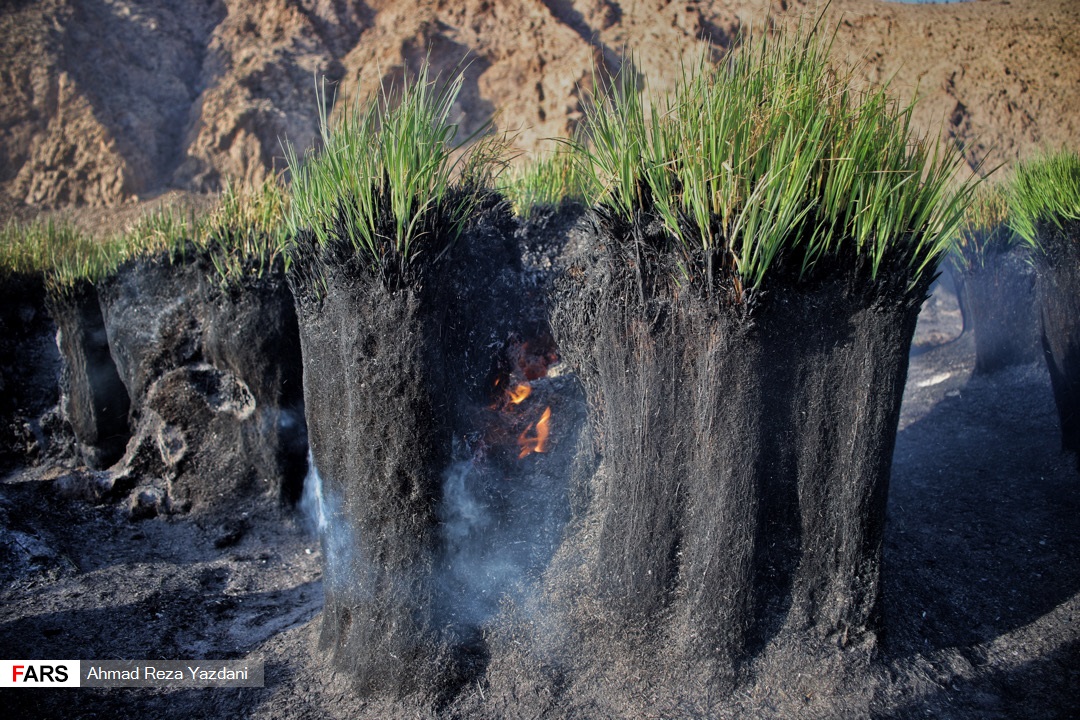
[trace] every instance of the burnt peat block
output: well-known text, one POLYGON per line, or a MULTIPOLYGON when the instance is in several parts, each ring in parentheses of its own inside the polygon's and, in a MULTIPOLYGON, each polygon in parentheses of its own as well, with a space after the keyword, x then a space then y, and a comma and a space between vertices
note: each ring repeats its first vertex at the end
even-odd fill
POLYGON ((1080 222, 1072 221, 1059 228, 1049 223, 1041 223, 1037 228, 1041 249, 1035 256, 1038 274, 1038 293, 1042 332, 1042 345, 1051 380, 1062 432, 1062 448, 1077 454, 1080 463, 1080 222))
MULTIPOLYGON (((657 268, 638 276, 633 269, 650 261, 598 222, 598 241, 571 268, 559 289, 553 322, 559 347, 584 384, 592 425, 593 447, 582 447, 587 491, 548 580, 552 594, 587 645, 573 653, 601 664, 620 657, 638 657, 655 668, 699 668, 715 679, 731 678, 741 662, 779 635, 809 649, 873 643, 881 619, 881 555, 888 483, 911 340, 928 281, 913 283, 905 265, 883 269, 875 283, 855 258, 805 282, 784 274, 750 304, 705 297, 670 282, 674 268, 657 268)), ((655 227, 637 230, 644 252, 665 242, 655 227)))
POLYGON ((60 364, 56 341, 56 326, 47 312, 44 285, 40 274, 0 273, 0 465, 22 461, 45 450, 51 439, 41 422, 43 416, 58 403, 60 364))
POLYGON ((327 525, 324 546, 326 592, 320 646, 330 651, 336 666, 354 677, 361 693, 384 691, 402 695, 421 690, 436 677, 442 657, 433 615, 434 595, 431 581, 436 547, 436 510, 439 493, 439 474, 450 461, 451 431, 447 416, 446 368, 437 342, 442 312, 411 289, 390 293, 379 281, 356 277, 343 268, 326 270, 326 296, 319 301, 298 297, 309 441, 314 462, 322 479, 323 512, 327 525))
POLYGON ((975 262, 965 271, 958 271, 959 301, 963 313, 965 329, 971 328, 974 333, 976 352, 975 373, 987 374, 1012 366, 1034 362, 1039 358, 1039 321, 1035 290, 1035 269, 1028 251, 1019 247, 1005 251, 986 251, 980 262, 975 262))
POLYGON ((273 491, 287 504, 298 502, 307 468, 307 434, 304 407, 301 348, 294 302, 282 270, 279 266, 273 273, 261 278, 249 278, 239 285, 226 288, 213 285, 205 294, 202 337, 203 355, 210 365, 240 381, 256 402, 251 422, 242 423, 241 455, 256 468, 260 478, 270 479, 273 491))
POLYGON ((443 255, 428 254, 421 269, 407 280, 374 273, 345 241, 323 247, 310 234, 298 237, 291 280, 296 301, 303 351, 305 404, 311 453, 321 481, 326 592, 319 648, 330 655, 333 666, 351 677, 359 694, 444 698, 482 669, 476 629, 455 615, 440 576, 440 566, 448 560, 439 519, 444 477, 453 462, 456 435, 466 435, 477 406, 489 398, 487 385, 516 314, 509 290, 521 267, 512 238, 512 221, 504 204, 493 201, 482 211, 475 226, 443 255))
POLYGON ((133 436, 122 463, 114 472, 132 476, 151 493, 136 492, 132 511, 139 515, 192 510, 229 514, 243 501, 260 498, 288 502, 298 499, 306 466, 306 431, 303 415, 300 349, 294 306, 280 265, 262 276, 252 276, 227 289, 221 287, 205 259, 195 256, 189 262, 170 262, 165 256, 129 261, 99 287, 101 306, 113 360, 131 399, 129 422, 133 436), (150 508, 139 497, 154 498, 150 508))

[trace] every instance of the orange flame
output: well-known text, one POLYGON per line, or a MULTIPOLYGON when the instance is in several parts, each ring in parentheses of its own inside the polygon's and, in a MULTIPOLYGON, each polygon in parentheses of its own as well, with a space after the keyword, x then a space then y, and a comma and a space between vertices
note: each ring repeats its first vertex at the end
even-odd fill
POLYGON ((532 391, 531 387, 527 384, 518 384, 512 389, 507 391, 508 398, 511 404, 515 405, 519 404, 529 397, 532 391))
POLYGON ((551 415, 551 408, 547 407, 540 418, 535 425, 535 434, 530 436, 530 431, 534 429, 532 424, 519 436, 518 440, 521 450, 518 457, 521 459, 534 452, 541 453, 546 452, 546 446, 548 437, 550 430, 549 423, 551 415))

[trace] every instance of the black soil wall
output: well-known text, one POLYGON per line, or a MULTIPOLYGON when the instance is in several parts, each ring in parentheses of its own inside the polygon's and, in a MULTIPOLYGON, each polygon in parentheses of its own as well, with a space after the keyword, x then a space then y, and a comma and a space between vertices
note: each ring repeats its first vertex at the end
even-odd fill
POLYGON ((602 460, 589 485, 589 499, 562 554, 585 568, 579 579, 551 578, 596 641, 579 651, 588 656, 610 646, 669 667, 702 666, 710 674, 729 675, 746 655, 782 631, 843 646, 872 638, 880 622, 881 545, 889 474, 910 345, 926 283, 906 292, 906 276, 871 286, 855 265, 837 270, 840 280, 771 288, 752 308, 725 306, 653 280, 662 274, 647 270, 642 285, 616 243, 601 234, 596 251, 570 270, 559 294, 553 324, 561 350, 580 375, 588 397, 596 452, 602 460))
POLYGON ((128 423, 130 403, 127 389, 122 382, 110 352, 106 330, 96 290, 87 283, 82 283, 61 294, 55 294, 49 298, 50 311, 59 329, 59 348, 64 361, 62 378, 63 396, 63 414, 73 429, 81 458, 91 468, 102 469, 110 466, 122 457, 131 434, 128 423))
POLYGON ((200 302, 205 282, 205 272, 194 263, 174 263, 163 256, 128 261, 111 277, 98 284, 98 291, 111 354, 131 401, 131 425, 138 425, 150 385, 168 371, 201 360, 200 302))
POLYGON ((0 273, 0 465, 21 462, 46 450, 54 440, 48 428, 41 425, 42 416, 58 403, 60 363, 55 339, 56 326, 46 311, 43 280, 40 274, 0 273))
POLYGON ((323 511, 328 520, 324 536, 326 593, 320 644, 338 669, 351 676, 361 694, 444 696, 481 669, 483 651, 475 628, 458 623, 451 598, 440 597, 440 563, 448 558, 439 529, 444 475, 454 458, 455 441, 467 442, 478 408, 490 402, 490 381, 521 308, 509 293, 520 272, 508 209, 493 197, 474 227, 443 259, 431 258, 415 280, 395 289, 360 265, 350 247, 316 247, 311 237, 299 237, 293 282, 303 351, 305 399, 311 452, 322 483, 323 511))
POLYGON ((992 373, 1007 367, 1034 362, 1039 356, 1039 323, 1035 289, 1035 270, 1028 252, 1016 249, 1006 252, 988 251, 980 264, 975 262, 968 271, 956 271, 960 276, 959 289, 965 329, 973 328, 976 348, 975 372, 981 374, 992 373))
POLYGON ((1042 343, 1061 424, 1063 449, 1077 454, 1080 463, 1080 222, 1073 221, 1061 229, 1046 223, 1038 228, 1042 251, 1036 254, 1038 274, 1038 294, 1042 328, 1042 343))
POLYGON ((255 463, 261 478, 275 478, 280 485, 281 500, 293 505, 299 499, 307 469, 307 437, 302 378, 302 359, 298 324, 292 295, 280 269, 265 278, 245 280, 241 285, 223 289, 213 286, 205 293, 202 341, 204 355, 208 363, 241 379, 253 395, 256 403, 256 421, 244 425, 242 455, 255 463))

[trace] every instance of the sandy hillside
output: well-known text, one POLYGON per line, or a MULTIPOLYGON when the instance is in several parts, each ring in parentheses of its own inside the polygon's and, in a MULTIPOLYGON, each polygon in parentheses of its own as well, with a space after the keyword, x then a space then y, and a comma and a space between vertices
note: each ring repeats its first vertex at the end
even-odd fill
MULTIPOLYGON (((112 206, 175 189, 199 193, 218 188, 225 176, 257 181, 282 166, 280 139, 307 147, 316 133, 315 76, 365 92, 415 66, 429 53, 434 67, 447 72, 469 58, 457 119, 469 131, 494 114, 498 128, 514 130, 524 152, 544 147, 546 138, 568 134, 578 119, 594 61, 607 72, 621 67, 632 49, 637 66, 659 87, 670 81, 680 56, 704 37, 719 51, 746 25, 764 26, 770 3, 759 0, 460 0, 294 0, 178 2, 174 0, 13 0, 0 14, 0 214, 26 214, 33 207, 112 206)), ((988 0, 939 6, 905 5, 874 0, 834 0, 827 12, 839 28, 836 56, 860 63, 859 75, 875 82, 890 77, 903 94, 918 90, 924 97, 917 120, 927 130, 965 143, 974 162, 988 155, 991 164, 1011 162, 1042 146, 1077 145, 1080 135, 1080 7, 1074 0, 988 0)), ((817 13, 821 3, 779 0, 770 4, 777 19, 817 13)))

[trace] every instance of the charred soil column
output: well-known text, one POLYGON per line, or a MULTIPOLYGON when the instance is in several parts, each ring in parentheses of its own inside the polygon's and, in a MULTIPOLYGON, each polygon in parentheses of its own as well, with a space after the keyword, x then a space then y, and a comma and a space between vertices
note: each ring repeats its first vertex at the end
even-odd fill
MULTIPOLYGON (((447 265, 480 203, 479 188, 493 154, 485 139, 473 143, 460 158, 461 178, 450 157, 457 127, 448 120, 464 77, 431 83, 425 65, 397 91, 355 102, 332 124, 320 107, 321 147, 301 159, 287 148, 292 183, 288 223, 294 238, 291 279, 300 325, 306 410, 311 451, 321 481, 326 598, 320 643, 338 669, 349 674, 363 695, 407 696, 443 703, 462 683, 462 666, 468 663, 452 622, 441 627, 435 605, 435 566, 439 553, 439 504, 442 478, 451 460, 458 393, 491 352, 469 355, 465 316, 483 294, 457 288, 447 265)), ((484 269, 471 267, 474 288, 481 288, 484 269)))
MULTIPOLYGON (((588 504, 567 543, 586 565, 582 595, 598 609, 584 632, 596 636, 595 651, 635 656, 652 665, 660 661, 705 662, 711 668, 730 673, 751 622, 760 468, 766 430, 761 423, 760 347, 743 312, 722 313, 717 305, 677 291, 663 280, 670 267, 644 269, 641 282, 616 234, 635 234, 628 228, 611 228, 605 219, 599 222, 598 250, 572 267, 560 290, 552 322, 563 356, 575 369, 585 387, 593 433, 600 465, 588 485, 588 504)), ((645 245, 662 246, 663 238, 655 234, 645 245)), ((648 238, 648 227, 636 232, 648 238)))
POLYGON ((262 479, 272 481, 277 495, 285 505, 293 505, 299 500, 307 467, 307 437, 304 410, 302 361, 298 325, 293 299, 280 262, 261 277, 250 278, 226 287, 213 285, 206 294, 202 338, 206 358, 210 364, 239 378, 251 392, 256 402, 253 420, 243 425, 242 455, 254 465, 262 479))
POLYGON ((389 290, 354 264, 326 264, 324 297, 316 297, 309 286, 296 286, 310 448, 321 479, 328 527, 324 538, 327 587, 320 646, 331 651, 336 667, 352 674, 361 693, 385 692, 402 695, 427 689, 438 675, 440 637, 432 616, 434 597, 432 583, 440 474, 449 462, 450 434, 440 373, 443 360, 437 343, 440 310, 414 289, 389 290))
POLYGON ((670 305, 659 300, 643 308, 633 275, 622 272, 624 258, 610 247, 571 273, 574 280, 562 286, 553 323, 560 350, 575 369, 585 389, 596 434, 603 437, 603 463, 592 480, 590 522, 596 540, 590 548, 593 588, 627 634, 656 633, 655 619, 668 605, 678 546, 678 522, 683 496, 677 480, 684 474, 684 459, 676 451, 682 440, 674 431, 684 383, 675 322, 670 305))
MULTIPOLYGON (((911 341, 928 277, 916 282, 907 267, 887 267, 874 282, 855 265, 830 268, 833 280, 778 283, 749 307, 723 304, 661 283, 647 283, 649 301, 641 305, 634 267, 610 232, 602 232, 598 250, 570 272, 560 294, 554 322, 561 350, 582 377, 601 463, 590 484, 590 502, 569 543, 587 564, 584 593, 596 601, 592 632, 617 646, 628 644, 650 664, 669 662, 671 668, 697 667, 714 679, 729 678, 751 651, 781 632, 807 640, 828 637, 830 646, 851 644, 880 628, 880 569, 887 488, 911 341)), ((645 276, 663 277, 654 267, 645 276)))
POLYGON ((1048 222, 1039 225, 1039 238, 1043 248, 1035 254, 1038 271, 1038 296, 1042 327, 1042 343, 1060 419, 1063 449, 1077 454, 1080 462, 1080 221, 1070 221, 1060 228, 1048 222))
POLYGON ((965 326, 971 327, 975 334, 977 373, 991 373, 1009 366, 1034 362, 1038 357, 1038 322, 1035 297, 1035 273, 1026 252, 1016 249, 1005 252, 987 251, 980 260, 961 272, 960 291, 963 295, 961 306, 965 316, 965 326))
POLYGON ((0 268, 0 468, 11 462, 24 462, 28 455, 48 451, 54 430, 45 416, 60 398, 58 383, 62 365, 56 342, 56 325, 47 311, 47 300, 44 279, 41 273, 14 272, 0 268))
POLYGON ((864 277, 852 283, 832 282, 816 287, 778 294, 762 311, 759 321, 762 332, 768 335, 765 365, 791 398, 787 417, 781 421, 765 420, 769 434, 787 438, 794 456, 793 479, 797 485, 798 512, 794 518, 801 537, 786 624, 789 631, 808 631, 843 648, 881 629, 881 560, 888 485, 912 337, 929 278, 913 282, 910 273, 890 268, 875 283, 864 277))

